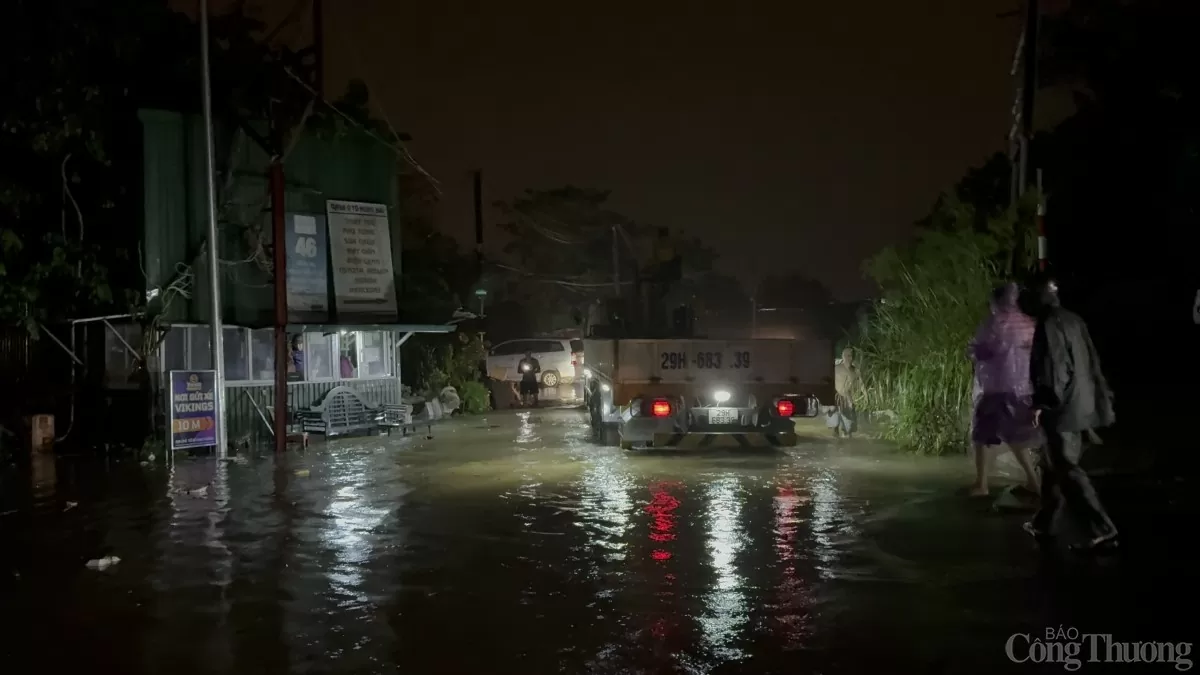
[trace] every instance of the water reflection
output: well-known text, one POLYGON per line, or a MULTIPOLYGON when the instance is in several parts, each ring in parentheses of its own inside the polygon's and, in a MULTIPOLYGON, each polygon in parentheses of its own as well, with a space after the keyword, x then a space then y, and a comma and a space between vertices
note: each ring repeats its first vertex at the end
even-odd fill
POLYGON ((714 655, 723 660, 740 660, 748 655, 735 644, 748 620, 745 581, 736 568, 736 559, 747 538, 740 521, 742 508, 738 480, 733 476, 726 476, 709 483, 707 493, 709 521, 707 547, 716 579, 705 599, 706 612, 699 620, 705 641, 714 655))
MULTIPOLYGON (((650 532, 649 539, 659 545, 676 540, 675 528, 677 517, 674 511, 679 507, 680 501, 668 490, 681 487, 678 483, 661 482, 650 485, 651 501, 644 509, 651 515, 650 532)), ((651 556, 655 561, 668 561, 672 556, 672 552, 665 547, 659 546, 652 549, 651 556)))
POLYGON ((233 629, 229 624, 231 605, 230 587, 233 579, 233 555, 227 544, 225 524, 229 514, 230 492, 228 478, 228 464, 219 461, 213 468, 212 486, 213 504, 207 515, 206 544, 212 556, 212 568, 213 584, 216 588, 216 627, 212 651, 219 660, 214 663, 218 671, 228 669, 228 658, 231 653, 231 634, 233 629))
POLYGON ((516 441, 519 444, 528 444, 536 442, 538 438, 530 411, 523 411, 518 414, 519 423, 516 441))
POLYGON ((836 475, 827 468, 821 468, 808 484, 812 499, 812 531, 815 542, 814 554, 820 563, 816 568, 822 579, 829 579, 834 577, 833 567, 837 561, 836 538, 832 535, 845 523, 846 515, 836 483, 836 475))
POLYGON ((370 601, 363 588, 363 569, 372 558, 373 548, 369 535, 387 518, 388 510, 372 506, 367 480, 373 473, 368 466, 369 455, 361 454, 343 464, 339 471, 347 483, 337 488, 326 510, 328 527, 322 532, 322 540, 334 553, 336 562, 328 567, 326 574, 339 599, 339 607, 350 609, 360 607, 370 601))
POLYGON ((682 619, 677 592, 675 554, 678 520, 677 512, 681 505, 681 500, 675 495, 684 493, 682 483, 671 481, 660 481, 649 484, 650 501, 645 507, 645 512, 650 516, 648 537, 651 543, 649 577, 657 582, 653 590, 656 605, 649 614, 652 618, 649 629, 650 643, 649 648, 656 659, 665 664, 675 661, 677 648, 682 641, 680 628, 682 619))
MULTIPOLYGON (((963 513, 959 500, 913 507, 911 489, 949 490, 945 480, 879 472, 888 460, 855 463, 798 456, 791 466, 740 457, 626 455, 615 449, 580 445, 586 422, 546 411, 503 415, 492 429, 454 420, 435 438, 342 440, 279 459, 262 458, 214 471, 215 461, 181 459, 173 469, 114 462, 112 468, 60 461, 55 485, 47 466, 39 481, 27 471, 0 471, 0 524, 6 537, 0 552, 0 597, 17 623, 0 650, 47 673, 454 673, 883 672, 892 668, 930 673, 928 653, 950 644, 986 652, 985 663, 954 663, 942 672, 989 672, 997 658, 995 636, 1060 619, 1028 603, 1035 554, 1011 520, 940 514, 946 504, 963 513), (997 541, 970 585, 961 582, 961 556, 932 549, 922 540, 959 541, 987 533, 997 541), (896 562, 873 553, 898 545, 936 586, 892 583, 896 562), (123 562, 103 572, 84 568, 88 558, 119 555, 123 562), (906 608, 921 607, 919 621, 906 608)), ((1121 579, 1184 578, 1166 555, 1145 567, 1123 568, 1121 579)), ((1130 602, 1116 601, 1112 611, 1095 608, 1098 621, 1124 630, 1116 606, 1133 616, 1130 602)), ((1147 586, 1137 596, 1175 593, 1147 586)))
POLYGON ((782 648, 787 651, 802 647, 804 639, 809 633, 809 617, 808 607, 811 601, 809 590, 806 581, 798 574, 797 565, 800 556, 797 551, 799 527, 803 522, 799 514, 800 507, 811 499, 806 495, 797 494, 791 482, 778 486, 774 502, 774 545, 781 577, 775 589, 775 601, 772 608, 773 619, 776 623, 775 631, 783 641, 782 648))
POLYGON ((582 477, 582 492, 579 524, 587 529, 587 538, 590 546, 603 548, 605 562, 618 562, 626 559, 626 545, 625 538, 631 527, 630 518, 635 507, 629 492, 635 487, 616 457, 609 457, 593 463, 585 470, 582 477))

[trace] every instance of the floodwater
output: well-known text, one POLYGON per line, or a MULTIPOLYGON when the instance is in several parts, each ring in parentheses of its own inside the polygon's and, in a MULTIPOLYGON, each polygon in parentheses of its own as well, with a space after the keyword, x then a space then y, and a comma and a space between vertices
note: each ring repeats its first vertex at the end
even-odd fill
POLYGON ((1042 634, 1048 626, 1111 634, 1121 640, 1190 640, 1194 634, 1191 542, 1168 536, 1183 521, 1178 487, 1122 485, 1112 511, 1127 535, 1122 555, 1101 562, 1040 553, 1019 529, 1023 514, 1002 515, 960 493, 971 477, 966 461, 899 457, 862 440, 840 445, 818 436, 787 452, 758 454, 631 454, 592 443, 580 411, 539 409, 460 419, 434 429, 436 437, 374 438, 319 444, 276 463, 271 457, 229 463, 179 457, 150 464, 71 461, 4 469, 0 506, 0 603, 4 672, 57 673, 644 673, 1029 672, 1038 666, 1010 663, 1004 645, 1012 633, 1042 634), (120 562, 101 572, 85 562, 114 555, 120 562))

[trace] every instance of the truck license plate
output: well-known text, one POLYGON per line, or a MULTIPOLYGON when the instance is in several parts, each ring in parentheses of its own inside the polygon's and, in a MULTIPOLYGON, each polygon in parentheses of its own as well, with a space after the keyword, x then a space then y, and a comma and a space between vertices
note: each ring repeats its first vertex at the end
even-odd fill
POLYGON ((739 420, 738 410, 733 408, 714 408, 709 410, 709 420, 710 424, 720 425, 729 424, 737 424, 739 420))

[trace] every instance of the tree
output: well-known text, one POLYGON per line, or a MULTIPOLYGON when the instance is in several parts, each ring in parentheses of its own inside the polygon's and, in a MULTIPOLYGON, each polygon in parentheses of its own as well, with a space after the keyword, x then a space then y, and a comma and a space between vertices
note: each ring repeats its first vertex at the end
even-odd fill
MULTIPOLYGON (((0 322, 26 324, 57 322, 82 314, 110 313, 140 299, 142 283, 131 260, 140 221, 140 131, 135 112, 144 106, 194 111, 199 103, 199 33, 196 24, 170 9, 164 0, 115 0, 108 2, 13 0, 0 24, 0 56, 7 65, 0 83, 6 93, 0 138, 4 183, 0 195, 4 224, 0 239, 0 322)), ((312 107, 312 97, 296 84, 311 76, 311 58, 255 39, 264 27, 246 14, 243 3, 236 3, 231 10, 212 19, 214 106, 218 120, 270 144, 250 122, 266 119, 298 124, 312 107)))
MULTIPOLYGON (((511 238, 504 251, 515 264, 497 264, 508 274, 497 295, 499 301, 510 300, 539 310, 532 314, 532 331, 543 332, 579 326, 593 304, 614 295, 613 247, 616 243, 619 280, 623 294, 629 294, 654 257, 654 243, 660 230, 607 208, 608 191, 567 186, 548 190, 526 190, 519 198, 495 204, 507 219, 500 226, 511 238)), ((712 272, 716 253, 697 239, 674 234, 669 240, 682 261, 682 279, 675 284, 672 298, 690 300, 720 288, 706 299, 730 297, 731 286, 712 272)))

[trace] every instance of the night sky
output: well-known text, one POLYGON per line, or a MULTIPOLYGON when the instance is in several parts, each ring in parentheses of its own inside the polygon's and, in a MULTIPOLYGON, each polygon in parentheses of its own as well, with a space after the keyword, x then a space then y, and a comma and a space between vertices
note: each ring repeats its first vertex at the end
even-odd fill
MULTIPOLYGON (((584 5, 536 0, 506 3, 445 0, 420 4, 390 0, 326 1, 326 75, 331 99, 352 75, 366 80, 378 105, 397 128, 413 134, 412 151, 442 183, 441 227, 468 243, 472 236, 470 171, 483 169, 487 203, 524 190, 572 184, 613 190, 613 207, 636 219, 697 235, 722 251, 724 268, 753 284, 756 275, 797 271, 822 279, 843 299, 867 294, 860 261, 881 247, 902 240, 943 190, 992 152, 1004 149, 1014 86, 1008 72, 1020 27, 1018 18, 996 18, 1020 5, 1013 0, 861 0, 855 3, 795 3, 609 2, 584 5)), ((308 39, 312 29, 306 24, 292 29, 292 40, 308 39)))

